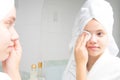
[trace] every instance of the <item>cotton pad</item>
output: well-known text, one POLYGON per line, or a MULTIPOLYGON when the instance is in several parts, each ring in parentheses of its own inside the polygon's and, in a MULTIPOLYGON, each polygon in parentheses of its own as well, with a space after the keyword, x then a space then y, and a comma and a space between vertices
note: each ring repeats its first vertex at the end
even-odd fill
POLYGON ((87 31, 83 30, 85 31, 82 31, 88 34, 87 41, 91 38, 91 33, 87 31))

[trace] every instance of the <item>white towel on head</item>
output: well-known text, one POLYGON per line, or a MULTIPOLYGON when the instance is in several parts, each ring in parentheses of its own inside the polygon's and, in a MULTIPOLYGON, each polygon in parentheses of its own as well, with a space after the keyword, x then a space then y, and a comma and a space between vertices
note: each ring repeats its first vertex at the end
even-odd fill
POLYGON ((70 73, 74 76, 76 75, 76 66, 74 58, 74 47, 76 43, 76 41, 79 35, 83 32, 84 28, 88 22, 94 18, 95 19, 100 23, 101 23, 106 30, 108 34, 110 43, 107 49, 108 51, 109 49, 109 53, 110 51, 112 55, 116 56, 118 54, 119 50, 112 35, 113 26, 114 20, 113 15, 113 11, 111 6, 107 1, 103 0, 87 0, 83 5, 78 14, 76 18, 75 25, 73 28, 72 37, 72 39, 70 44, 70 48, 71 56, 69 60, 68 64, 65 71, 64 70, 63 80, 76 80, 76 77, 70 77, 69 74, 70 73), (75 79, 71 79, 73 78, 75 79))
POLYGON ((13 7, 14 5, 14 0, 0 0, 0 22, 4 17, 5 19, 5 17, 13 7))
POLYGON ((72 39, 70 45, 70 49, 71 51, 73 47, 74 49, 74 46, 78 37, 81 33, 83 30, 85 26, 90 20, 94 18, 98 21, 103 25, 107 32, 109 37, 110 43, 109 49, 112 54, 116 56, 118 54, 119 50, 112 35, 113 26, 114 20, 113 15, 113 11, 111 6, 107 1, 103 0, 87 0, 84 4, 80 10, 80 11, 77 16, 76 18, 75 25, 73 28, 72 37, 72 39))

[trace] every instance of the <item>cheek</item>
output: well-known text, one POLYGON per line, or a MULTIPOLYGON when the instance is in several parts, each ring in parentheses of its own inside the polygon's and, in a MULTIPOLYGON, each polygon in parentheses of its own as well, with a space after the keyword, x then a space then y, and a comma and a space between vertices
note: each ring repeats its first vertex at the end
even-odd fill
POLYGON ((8 47, 10 43, 11 39, 10 41, 10 36, 8 31, 4 29, 0 29, 0 60, 3 60, 7 58, 8 54, 5 53, 8 53, 8 47))
POLYGON ((106 48, 108 46, 108 42, 109 42, 107 38, 103 38, 102 40, 101 38, 100 45, 104 48, 106 48))
MULTIPOLYGON (((0 28, 0 45, 10 41, 10 33, 8 29, 7 31, 7 29, 3 27, 4 28, 0 28)), ((1 27, 1 26, 0 25, 0 27, 1 27)))
MULTIPOLYGON (((103 48, 107 47, 109 42, 108 39, 109 38, 100 38, 96 40, 98 41, 94 44, 96 45, 102 48, 103 48)), ((87 46, 91 45, 89 41, 86 43, 86 47, 87 46)))

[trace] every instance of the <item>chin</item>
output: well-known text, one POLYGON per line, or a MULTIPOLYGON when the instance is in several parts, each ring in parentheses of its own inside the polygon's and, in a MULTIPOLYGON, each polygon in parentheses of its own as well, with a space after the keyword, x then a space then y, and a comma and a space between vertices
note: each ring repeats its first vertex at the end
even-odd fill
POLYGON ((10 55, 7 55, 3 57, 0 59, 0 61, 4 61, 9 58, 7 57, 10 55))
POLYGON ((93 56, 93 57, 101 55, 101 53, 97 52, 89 52, 89 56, 93 56))
POLYGON ((7 59, 5 58, 0 58, 0 61, 5 61, 7 59))

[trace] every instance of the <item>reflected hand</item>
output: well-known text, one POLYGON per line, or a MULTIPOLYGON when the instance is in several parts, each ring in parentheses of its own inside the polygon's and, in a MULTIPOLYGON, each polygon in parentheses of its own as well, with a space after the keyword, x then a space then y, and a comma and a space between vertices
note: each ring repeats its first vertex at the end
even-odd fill
POLYGON ((19 69, 20 59, 21 61, 22 50, 19 40, 15 40, 14 42, 14 46, 12 51, 11 51, 9 56, 6 60, 2 62, 2 66, 5 73, 6 72, 12 79, 13 80, 22 80, 20 78, 19 69), (18 77, 18 78, 17 79, 17 77, 18 77))

